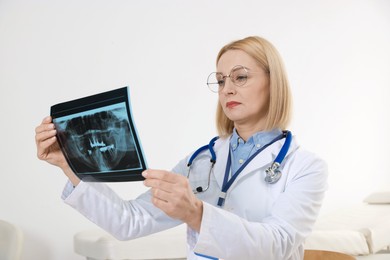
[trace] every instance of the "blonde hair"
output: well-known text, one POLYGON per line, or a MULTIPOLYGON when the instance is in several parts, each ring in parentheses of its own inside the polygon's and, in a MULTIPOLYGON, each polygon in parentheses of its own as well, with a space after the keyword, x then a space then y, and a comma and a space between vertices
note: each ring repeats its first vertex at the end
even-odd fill
MULTIPOLYGON (((286 129, 291 119, 292 97, 287 77, 282 59, 279 53, 271 43, 265 39, 257 36, 252 36, 240 40, 234 41, 226 45, 219 51, 216 62, 217 64, 223 54, 230 50, 240 50, 245 52, 253 58, 264 71, 268 73, 270 91, 269 104, 266 121, 265 130, 270 130, 275 128, 286 129)), ((216 125, 218 133, 221 137, 225 137, 231 134, 233 130, 234 124, 224 113, 222 108, 218 101, 216 116, 216 125)))

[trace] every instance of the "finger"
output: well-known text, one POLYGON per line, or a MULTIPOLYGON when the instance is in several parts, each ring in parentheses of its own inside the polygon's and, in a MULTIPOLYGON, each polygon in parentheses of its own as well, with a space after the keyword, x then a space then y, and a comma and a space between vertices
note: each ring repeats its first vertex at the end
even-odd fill
POLYGON ((142 173, 143 177, 147 179, 157 179, 165 181, 170 183, 174 183, 177 182, 178 178, 179 175, 171 173, 167 171, 159 170, 148 169, 142 173))
POLYGON ((46 149, 48 148, 56 142, 57 140, 56 136, 55 135, 48 138, 46 138, 43 140, 38 141, 37 143, 40 149, 41 148, 46 149))
POLYGON ((51 124, 52 123, 52 119, 51 116, 48 116, 44 118, 43 119, 41 123, 37 128, 36 126, 36 132, 42 132, 45 128, 46 130, 47 125, 51 124))
POLYGON ((53 137, 44 141, 38 143, 37 148, 37 157, 42 160, 46 159, 46 158, 48 154, 47 152, 50 146, 52 146, 56 141, 57 140, 55 136, 53 136, 53 137))
POLYGON ((168 201, 162 200, 158 198, 154 197, 153 196, 152 201, 153 205, 165 212, 167 213, 168 209, 170 206, 168 201))
POLYGON ((51 123, 52 121, 52 117, 50 116, 46 116, 42 121, 42 123, 51 123))
POLYGON ((57 141, 57 140, 56 136, 52 136, 48 138, 46 138, 43 140, 41 140, 37 141, 37 144, 38 150, 45 150, 47 149, 57 141))
POLYGON ((163 201, 168 202, 172 200, 172 193, 168 191, 165 191, 161 189, 157 188, 152 188, 151 191, 153 198, 158 199, 163 201))
POLYGON ((42 132, 47 131, 54 129, 55 129, 55 127, 53 123, 44 123, 40 124, 40 125, 36 127, 35 131, 37 134, 42 132))
POLYGON ((44 131, 36 134, 35 137, 37 143, 39 143, 51 138, 55 136, 57 132, 55 129, 51 129, 53 130, 44 131))
POLYGON ((57 141, 55 134, 55 129, 54 131, 53 129, 54 133, 48 134, 50 133, 45 132, 41 134, 36 135, 36 140, 37 150, 42 152, 49 148, 52 145, 57 141))
POLYGON ((151 188, 155 188, 163 190, 169 192, 173 190, 173 184, 162 180, 156 179, 145 179, 144 181, 144 185, 147 187, 151 188))
POLYGON ((164 212, 169 216, 173 218, 180 219, 182 215, 187 213, 186 212, 188 211, 188 207, 186 207, 183 200, 179 199, 172 193, 166 193, 160 190, 158 190, 154 192, 155 196, 152 197, 152 202, 156 207, 160 209, 164 212))
POLYGON ((146 169, 142 174, 145 178, 152 179, 158 179, 162 180, 168 178, 165 176, 169 174, 169 172, 162 170, 146 169))

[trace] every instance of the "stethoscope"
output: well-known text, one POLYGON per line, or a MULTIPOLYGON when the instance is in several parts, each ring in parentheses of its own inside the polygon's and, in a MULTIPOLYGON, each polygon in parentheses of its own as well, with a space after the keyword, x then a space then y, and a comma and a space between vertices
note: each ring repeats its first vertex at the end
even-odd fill
POLYGON ((214 150, 213 147, 215 143, 219 138, 219 136, 216 136, 210 140, 209 144, 207 144, 201 147, 194 152, 190 158, 187 164, 188 169, 187 178, 189 178, 191 170, 191 166, 193 162, 198 155, 205 150, 209 150, 211 156, 210 161, 211 164, 210 169, 208 175, 208 182, 206 187, 204 188, 200 186, 198 187, 194 190, 193 191, 195 194, 207 191, 210 187, 210 183, 211 173, 216 162, 216 155, 214 150))
MULTIPOLYGON (((285 141, 282 147, 274 161, 271 164, 265 171, 266 177, 265 175, 264 181, 268 184, 275 184, 281 179, 282 173, 279 169, 281 164, 285 158, 288 151, 291 145, 292 135, 290 131, 283 131, 283 133, 257 151, 251 156, 248 159, 237 171, 229 180, 230 173, 231 159, 230 148, 229 150, 229 154, 227 162, 223 184, 220 196, 217 204, 221 207, 224 202, 226 195, 227 191, 242 171, 247 165, 252 160, 260 153, 269 146, 275 142, 285 138, 285 141)), ((191 166, 198 155, 205 150, 209 150, 211 156, 210 161, 211 165, 209 170, 207 186, 204 188, 200 186, 193 190, 195 194, 207 191, 210 186, 211 173, 216 162, 216 155, 213 147, 216 141, 219 137, 218 136, 211 139, 209 143, 201 147, 194 152, 190 158, 187 164, 188 169, 187 178, 189 178, 191 170, 191 166)))

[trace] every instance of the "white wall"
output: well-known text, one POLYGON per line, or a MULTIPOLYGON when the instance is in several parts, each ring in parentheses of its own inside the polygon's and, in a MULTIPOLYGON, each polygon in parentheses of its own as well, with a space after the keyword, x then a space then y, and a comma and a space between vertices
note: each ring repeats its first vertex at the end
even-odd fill
MULTIPOLYGON (((58 260, 83 259, 73 252, 73 233, 95 226, 60 201, 60 194, 66 179, 59 170, 37 159, 35 154, 34 129, 47 114, 52 104, 128 85, 132 86, 132 103, 135 119, 150 167, 169 169, 182 157, 215 135, 214 113, 217 96, 208 91, 205 82, 209 73, 214 70, 215 57, 220 47, 229 41, 250 35, 262 35, 275 44, 284 58, 291 82, 295 100, 295 116, 291 129, 303 146, 323 157, 329 163, 330 185, 323 211, 359 202, 371 191, 390 190, 389 144, 390 120, 389 112, 390 84, 390 6, 389 0, 267 1, 177 0, 155 1, 29 0, 0 0, 0 93, 1 129, 0 217, 20 225, 26 236, 24 260, 58 260)), ((133 198, 145 189, 141 183, 110 184, 125 198, 133 198)))

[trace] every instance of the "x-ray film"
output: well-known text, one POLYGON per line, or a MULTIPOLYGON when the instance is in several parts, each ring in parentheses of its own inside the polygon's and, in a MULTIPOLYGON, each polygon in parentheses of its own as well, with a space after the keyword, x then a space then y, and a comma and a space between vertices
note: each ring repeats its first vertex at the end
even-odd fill
POLYGON ((132 116, 130 102, 129 87, 124 87, 118 89, 70 101, 58 104, 51 107, 51 115, 57 130, 57 137, 61 148, 69 165, 78 177, 84 181, 97 182, 116 182, 144 180, 141 174, 147 167, 146 160, 144 156, 143 151, 132 116))

